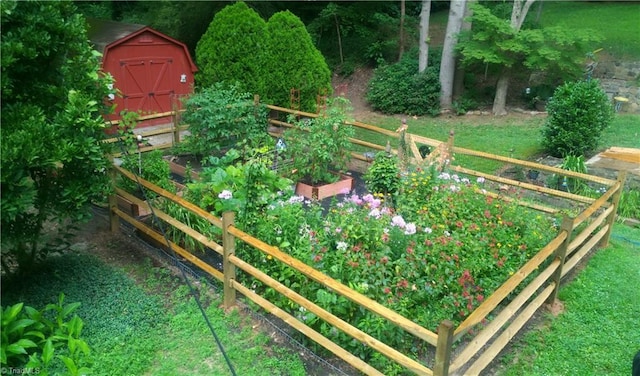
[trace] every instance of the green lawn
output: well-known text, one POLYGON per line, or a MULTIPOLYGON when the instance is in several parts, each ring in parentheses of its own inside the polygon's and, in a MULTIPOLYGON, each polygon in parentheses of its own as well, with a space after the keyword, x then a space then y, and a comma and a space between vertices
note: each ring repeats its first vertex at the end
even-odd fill
POLYGON ((541 328, 529 332, 514 345, 515 351, 503 356, 502 361, 504 369, 499 375, 630 375, 633 356, 640 350, 640 330, 638 326, 640 314, 640 230, 616 224, 609 248, 600 250, 592 257, 587 266, 575 279, 560 291, 559 299, 564 302, 564 312, 555 318, 546 317, 541 328))
MULTIPOLYGON (((59 293, 64 292, 66 303, 81 302, 77 312, 84 322, 83 337, 92 349, 93 362, 92 375, 230 375, 230 371, 193 298, 189 295, 187 287, 166 269, 153 268, 149 262, 139 265, 131 263, 129 273, 115 269, 95 257, 82 253, 72 253, 57 257, 50 257, 40 270, 21 280, 19 284, 3 280, 2 305, 7 306, 20 301, 39 309, 56 300, 59 293), (129 275, 136 275, 137 283, 129 275)), ((306 375, 304 365, 297 354, 274 343, 268 335, 256 330, 249 316, 233 312, 226 314, 219 308, 221 301, 207 289, 200 289, 200 295, 206 303, 206 312, 238 375, 306 375)))
MULTIPOLYGON (((608 2, 604 1, 544 1, 541 19, 542 26, 561 25, 574 29, 583 29, 588 28, 593 30, 604 37, 603 43, 593 47, 593 51, 603 47, 605 52, 614 56, 619 59, 640 60, 640 3, 633 1, 608 2)), ((529 14, 530 18, 535 14, 538 5, 534 5, 529 14)))

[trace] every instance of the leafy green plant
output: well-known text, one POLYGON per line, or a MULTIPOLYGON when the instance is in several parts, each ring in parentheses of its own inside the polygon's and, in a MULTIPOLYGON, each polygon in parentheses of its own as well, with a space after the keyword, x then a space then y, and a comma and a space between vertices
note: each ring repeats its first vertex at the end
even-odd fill
MULTIPOLYGON (((554 174, 550 177, 549 184, 553 187, 567 192, 579 194, 587 196, 591 195, 593 191, 584 180, 574 177, 563 176, 556 174, 554 174)), ((579 156, 567 155, 563 160, 563 162, 560 167, 565 170, 586 174, 588 171, 585 163, 584 156, 579 156)))
MULTIPOLYGON (((271 206, 254 228, 260 238, 324 273, 430 329, 435 329, 441 320, 448 319, 460 322, 547 242, 556 231, 552 219, 510 203, 479 194, 480 187, 463 177, 429 169, 410 172, 402 179, 400 193, 394 209, 375 195, 351 195, 329 208, 325 217, 321 215, 321 208, 296 197, 271 206)), ((253 252, 252 262, 276 279, 315 301, 324 308, 344 318, 354 325, 408 354, 417 355, 421 350, 406 344, 413 343, 401 330, 290 270, 287 266, 253 252)), ((357 355, 367 359, 374 359, 371 350, 332 328, 270 289, 265 289, 264 294, 281 307, 295 313, 299 318, 357 355)), ((255 283, 256 290, 263 290, 259 283, 255 283)))
POLYGON ((610 124, 613 118, 613 111, 612 106, 606 94, 599 85, 597 80, 568 82, 558 87, 549 101, 546 108, 548 113, 548 117, 543 129, 543 146, 554 156, 563 157, 567 155, 583 155, 596 149, 602 133, 610 124))
POLYGON ((52 374, 62 366, 66 367, 67 375, 82 375, 90 372, 89 363, 90 348, 81 337, 83 325, 83 321, 75 314, 69 318, 79 307, 80 303, 64 304, 64 294, 60 294, 57 304, 48 304, 43 310, 39 311, 22 303, 18 303, 1 310, 2 340, 0 359, 0 364, 4 367, 19 368, 31 370, 37 370, 44 375, 52 374))
MULTIPOLYGON (((161 150, 153 150, 153 151, 141 153, 129 153, 123 157, 122 167, 126 169, 164 189, 175 193, 176 188, 171 179, 171 172, 168 163, 164 160, 163 155, 161 150)), ((137 182, 124 177, 120 180, 119 185, 129 192, 139 192, 139 188, 137 182)), ((155 193, 145 189, 146 197, 151 198, 158 196, 155 193)))
POLYGON ((623 191, 620 198, 618 210, 618 218, 629 218, 640 219, 640 190, 636 188, 631 188, 631 189, 623 191))
POLYGON ((459 99, 452 102, 452 109, 456 115, 465 115, 468 111, 479 108, 476 101, 468 97, 464 97, 459 99))
POLYGON ((440 106, 439 102, 440 88, 439 78, 437 69, 432 66, 428 67, 423 73, 418 73, 418 61, 415 51, 407 53, 400 62, 378 67, 369 83, 366 98, 374 110, 389 114, 430 115, 435 116, 440 113, 440 106))
POLYGON ((376 154, 374 161, 372 162, 363 178, 369 191, 373 193, 379 193, 385 195, 395 195, 397 192, 400 185, 400 170, 395 156, 385 152, 381 152, 376 154))
POLYGON ((223 149, 232 148, 242 151, 245 146, 249 148, 256 147, 270 139, 266 131, 267 121, 267 111, 265 106, 253 102, 253 94, 246 92, 241 92, 239 86, 217 83, 191 96, 185 102, 185 111, 182 118, 189 126, 190 135, 186 136, 180 147, 180 151, 197 155, 203 158, 213 155, 223 149))
POLYGON ((348 100, 340 96, 331 100, 325 113, 313 119, 292 120, 295 127, 284 132, 283 138, 286 144, 285 156, 292 160, 292 179, 297 181, 305 180, 313 184, 324 182, 335 182, 338 178, 337 173, 343 172, 346 168, 351 156, 349 149, 351 145, 349 138, 355 133, 352 126, 345 124, 346 117, 345 112, 348 100))
POLYGON ((100 141, 104 138, 104 121, 101 115, 112 109, 103 105, 103 100, 109 93, 110 76, 99 74, 99 54, 94 51, 87 38, 85 21, 72 2, 38 2, 4 1, 0 4, 2 28, 1 33, 2 65, 1 90, 2 112, 2 131, 0 180, 2 193, 0 203, 1 213, 2 271, 7 272, 28 271, 37 261, 41 261, 53 247, 48 244, 47 231, 53 224, 63 233, 72 231, 74 225, 91 217, 90 202, 102 200, 111 189, 110 180, 107 174, 110 162, 107 156, 112 146, 100 141))

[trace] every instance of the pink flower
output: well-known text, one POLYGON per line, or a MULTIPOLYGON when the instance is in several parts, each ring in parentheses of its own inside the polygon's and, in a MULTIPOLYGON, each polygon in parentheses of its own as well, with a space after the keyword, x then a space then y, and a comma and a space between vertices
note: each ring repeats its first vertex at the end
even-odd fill
POLYGON ((416 225, 413 223, 407 223, 405 227, 405 234, 407 235, 411 235, 416 233, 416 225))
POLYGON ((404 220, 400 215, 397 215, 392 218, 392 222, 391 224, 392 226, 396 226, 402 228, 403 228, 406 226, 406 222, 404 220))

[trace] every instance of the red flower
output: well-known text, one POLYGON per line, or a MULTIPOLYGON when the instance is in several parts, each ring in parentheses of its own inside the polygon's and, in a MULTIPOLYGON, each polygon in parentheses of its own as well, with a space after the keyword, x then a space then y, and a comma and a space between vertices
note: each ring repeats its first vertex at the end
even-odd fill
POLYGON ((481 294, 477 294, 476 299, 478 302, 482 302, 484 300, 484 296, 481 294))
POLYGON ((385 287, 383 291, 385 295, 386 294, 391 294, 391 289, 389 287, 385 287))

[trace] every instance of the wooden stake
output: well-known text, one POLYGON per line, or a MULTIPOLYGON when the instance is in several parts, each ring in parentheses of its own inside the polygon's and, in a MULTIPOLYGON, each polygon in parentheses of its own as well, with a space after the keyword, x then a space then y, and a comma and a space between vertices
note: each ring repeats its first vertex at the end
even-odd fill
POLYGON ((225 311, 235 305, 236 295, 236 290, 234 289, 232 284, 236 277, 235 266, 230 261, 230 256, 235 255, 235 237, 228 231, 229 227, 234 225, 235 212, 228 211, 223 213, 222 221, 223 239, 223 263, 224 285, 223 289, 224 295, 224 305, 225 311))
POLYGON ((448 376, 449 368, 452 352, 453 324, 450 320, 443 320, 439 326, 438 331, 438 340, 436 348, 436 352, 435 365, 433 371, 434 376, 448 376))
POLYGON ((573 231, 574 225, 574 220, 571 218, 565 215, 562 222, 561 227, 561 231, 565 231, 567 233, 567 237, 565 239, 555 251, 555 258, 560 260, 560 264, 550 279, 555 282, 554 290, 553 291, 548 298, 547 303, 552 305, 555 301, 560 287, 560 282, 565 261, 568 248, 571 241, 571 235, 573 231))
POLYGON ((622 192, 624 188, 627 174, 627 171, 623 170, 618 172, 617 181, 620 183, 618 191, 612 196, 612 205, 614 206, 614 210, 606 220, 607 225, 609 226, 607 232, 599 244, 600 247, 604 247, 608 246, 610 237, 613 227, 614 222, 616 217, 622 192))

